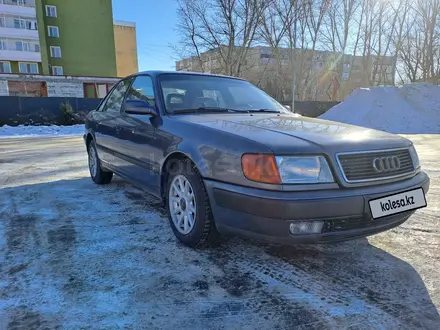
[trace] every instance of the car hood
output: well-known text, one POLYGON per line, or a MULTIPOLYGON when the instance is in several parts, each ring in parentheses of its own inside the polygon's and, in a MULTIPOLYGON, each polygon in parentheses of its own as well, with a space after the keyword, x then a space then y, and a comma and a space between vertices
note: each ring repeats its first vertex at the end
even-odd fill
MULTIPOLYGON (((407 147, 411 145, 410 141, 400 136, 366 128, 335 122, 305 117, 293 114, 208 114, 203 115, 182 115, 176 116, 179 120, 188 121, 226 132, 261 143, 270 148, 276 153, 280 154, 287 153, 303 153, 324 152, 328 153, 337 152, 371 150, 407 147)), ((233 143, 232 139, 224 143, 233 143)))

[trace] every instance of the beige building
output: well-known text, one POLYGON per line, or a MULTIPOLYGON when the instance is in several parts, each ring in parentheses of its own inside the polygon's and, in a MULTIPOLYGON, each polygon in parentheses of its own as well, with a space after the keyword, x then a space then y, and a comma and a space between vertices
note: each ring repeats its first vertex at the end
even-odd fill
MULTIPOLYGON (((326 51, 313 51, 306 49, 297 49, 293 58, 291 49, 285 48, 274 50, 269 47, 259 46, 247 49, 246 59, 242 65, 241 76, 257 85, 278 100, 285 101, 292 99, 291 93, 293 76, 293 68, 295 68, 297 86, 296 95, 296 100, 315 100, 319 101, 342 100, 356 88, 377 85, 394 85, 395 70, 394 65, 395 57, 377 57, 371 56, 367 58, 326 51)), ((176 62, 176 71, 184 71, 207 72, 217 74, 226 74, 218 50, 212 50, 201 54, 201 58, 193 57, 176 62)), ((243 51, 237 47, 237 54, 243 51)), ((231 58, 239 58, 238 55, 231 58)))
POLYGON ((138 72, 138 60, 137 49, 136 30, 136 26, 134 22, 116 21, 114 23, 114 32, 116 52, 117 77, 124 77, 134 73, 138 72))

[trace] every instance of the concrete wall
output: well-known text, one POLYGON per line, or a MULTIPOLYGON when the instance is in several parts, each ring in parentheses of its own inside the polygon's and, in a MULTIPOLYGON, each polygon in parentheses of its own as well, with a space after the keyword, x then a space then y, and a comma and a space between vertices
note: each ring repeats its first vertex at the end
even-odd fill
MULTIPOLYGON (((79 77, 54 76, 34 75, 10 74, 0 74, 0 95, 6 96, 10 95, 15 96, 68 97, 83 98, 84 96, 85 84, 96 86, 97 89, 107 86, 105 92, 120 80, 116 78, 79 77), (35 92, 35 83, 40 83, 40 93, 35 92), (15 87, 20 87, 19 90, 9 87, 8 91, 8 81, 10 85, 13 82, 15 87), (22 90, 26 91, 26 93, 19 92, 22 90)), ((89 95, 88 97, 94 97, 89 95)))
POLYGON ((47 81, 47 87, 48 97, 65 97, 84 98, 84 86, 82 82, 76 81, 72 82, 66 81, 47 81))
MULTIPOLYGON (((301 115, 314 118, 318 117, 326 112, 333 107, 339 104, 341 102, 333 101, 295 101, 295 113, 301 114, 301 115)), ((291 101, 289 102, 282 102, 283 105, 287 105, 291 106, 291 101)))
POLYGON ((9 96, 9 92, 8 83, 6 80, 1 81, 0 79, 0 96, 9 96))
POLYGON ((138 56, 137 51, 136 28, 134 23, 118 21, 115 21, 114 29, 115 43, 116 55, 117 77, 125 77, 131 74, 138 72, 138 56))

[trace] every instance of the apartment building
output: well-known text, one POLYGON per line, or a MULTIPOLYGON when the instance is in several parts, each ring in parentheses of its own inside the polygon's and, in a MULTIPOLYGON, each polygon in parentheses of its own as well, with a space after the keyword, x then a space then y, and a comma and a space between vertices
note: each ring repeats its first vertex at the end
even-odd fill
POLYGON ((112 0, 0 0, 0 95, 33 96, 68 96, 103 97, 116 80, 115 77, 122 77, 138 71, 135 23, 129 22, 113 21, 112 0))
POLYGON ((0 0, 0 73, 8 73, 15 72, 36 73, 41 72, 42 68, 41 66, 42 60, 40 42, 40 36, 38 31, 37 10, 36 12, 35 0, 0 0))
MULTIPOLYGON (((124 26, 128 27, 121 36, 119 22, 114 25, 111 0, 0 0, 0 73, 11 73, 57 75, 111 77, 121 76, 128 72, 132 73, 137 71, 136 31, 134 23, 124 22, 124 26), (121 56, 117 57, 117 45, 125 46, 128 42, 130 49, 121 56), (115 31, 118 31, 118 43, 115 39, 115 31), (121 38, 128 39, 127 43, 121 42, 121 38)), ((123 52, 120 48, 119 53, 123 52)))
MULTIPOLYGON (((366 57, 349 55, 335 52, 304 49, 297 49, 293 52, 288 48, 280 48, 275 50, 269 47, 260 46, 248 48, 245 59, 242 65, 241 76, 246 79, 256 84, 278 100, 284 101, 293 99, 291 93, 294 68, 297 82, 296 99, 301 100, 327 101, 332 100, 342 100, 355 89, 361 87, 368 87, 374 85, 393 85, 395 73, 395 57, 375 56, 366 57)), ((200 57, 191 57, 176 62, 176 71, 184 71, 206 72, 218 74, 226 74, 221 57, 218 50, 215 49, 202 53, 200 57)), ((237 48, 237 53, 241 53, 242 49, 237 48)), ((232 56, 232 58, 239 58, 239 56, 232 56)))

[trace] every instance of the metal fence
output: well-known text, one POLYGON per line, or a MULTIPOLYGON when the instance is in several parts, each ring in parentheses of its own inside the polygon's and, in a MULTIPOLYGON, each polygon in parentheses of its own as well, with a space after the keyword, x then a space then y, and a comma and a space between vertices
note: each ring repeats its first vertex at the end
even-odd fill
POLYGON ((90 111, 96 108, 101 100, 97 98, 73 98, 51 97, 29 97, 7 96, 0 96, 0 126, 4 125, 37 124, 65 124, 65 114, 62 108, 62 104, 69 104, 76 115, 79 122, 90 111))
MULTIPOLYGON (((35 124, 65 124, 65 115, 62 109, 62 104, 69 104, 76 115, 78 121, 81 121, 87 113, 97 107, 101 99, 97 98, 73 98, 51 97, 31 97, 9 96, 0 96, 0 126, 4 125, 35 124)), ((299 101, 295 103, 295 112, 307 117, 317 117, 324 113, 331 108, 340 102, 303 101, 299 101)), ((287 102, 282 103, 286 105, 291 105, 287 102)))

